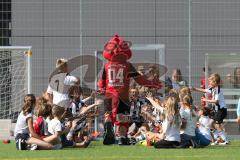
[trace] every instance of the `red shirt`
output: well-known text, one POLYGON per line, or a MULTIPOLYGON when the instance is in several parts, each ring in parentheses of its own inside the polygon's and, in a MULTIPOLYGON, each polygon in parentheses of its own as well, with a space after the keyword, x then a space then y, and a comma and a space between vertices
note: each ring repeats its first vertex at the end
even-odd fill
POLYGON ((150 87, 161 87, 160 82, 155 82, 147 80, 145 77, 140 75, 132 65, 131 63, 127 62, 109 62, 104 65, 104 67, 102 77, 103 78, 99 81, 99 85, 100 89, 104 90, 109 93, 109 92, 115 96, 119 97, 123 100, 127 100, 128 102, 129 96, 129 90, 130 78, 134 78, 136 82, 142 85, 150 87))

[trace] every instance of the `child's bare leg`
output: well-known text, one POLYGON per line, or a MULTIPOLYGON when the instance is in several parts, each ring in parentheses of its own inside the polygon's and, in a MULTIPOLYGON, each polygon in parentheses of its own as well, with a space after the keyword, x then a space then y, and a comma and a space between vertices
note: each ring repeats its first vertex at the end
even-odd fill
POLYGON ((227 139, 227 138, 224 128, 222 122, 221 124, 217 124, 215 125, 218 132, 219 137, 225 142, 229 141, 227 139))
POLYGON ((53 145, 49 143, 36 138, 32 137, 27 141, 27 144, 36 144, 37 145, 39 149, 48 150, 53 149, 53 145))
POLYGON ((80 143, 76 143, 74 147, 79 148, 85 148, 85 145, 84 141, 80 143))
POLYGON ((80 119, 76 119, 72 121, 72 124, 71 128, 66 137, 67 137, 67 140, 73 140, 74 129, 76 128, 77 124, 77 123, 79 120, 80 119))
POLYGON ((52 136, 48 136, 42 139, 44 140, 44 141, 48 143, 55 144, 58 142, 58 136, 56 135, 50 135, 52 136))
POLYGON ((90 141, 89 137, 85 136, 84 137, 84 141, 79 143, 76 143, 74 146, 74 147, 79 148, 87 148, 91 141, 90 141))

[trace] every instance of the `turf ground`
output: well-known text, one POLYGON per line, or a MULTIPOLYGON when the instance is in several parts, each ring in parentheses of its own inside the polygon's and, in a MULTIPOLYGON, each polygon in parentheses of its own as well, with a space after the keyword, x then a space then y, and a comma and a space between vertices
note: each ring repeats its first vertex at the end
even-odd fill
POLYGON ((70 160, 78 159, 83 160, 166 160, 202 160, 240 160, 240 141, 232 141, 230 145, 224 146, 210 146, 206 148, 192 149, 155 149, 151 147, 138 146, 119 146, 115 145, 111 146, 103 146, 101 142, 92 142, 88 148, 84 149, 65 149, 61 150, 41 151, 17 151, 15 148, 15 143, 13 142, 10 144, 0 144, 0 160, 6 159, 7 160, 11 160, 15 159, 22 160, 70 160))

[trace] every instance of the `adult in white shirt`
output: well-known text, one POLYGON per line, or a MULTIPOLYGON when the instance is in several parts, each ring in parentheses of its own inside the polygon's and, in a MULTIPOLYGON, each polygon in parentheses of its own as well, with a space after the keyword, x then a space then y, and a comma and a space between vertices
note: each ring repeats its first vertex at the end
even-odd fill
POLYGON ((75 77, 70 75, 68 72, 67 60, 62 58, 60 59, 58 59, 56 63, 56 72, 53 73, 50 78, 50 82, 48 86, 47 92, 49 101, 53 104, 63 107, 66 109, 70 106, 69 92, 69 88, 74 85, 76 85, 79 83, 79 79, 75 77))
POLYGON ((174 89, 178 91, 183 87, 187 85, 187 82, 185 80, 184 81, 182 77, 181 70, 178 68, 174 69, 173 68, 171 80, 172 81, 172 85, 173 89, 174 89))

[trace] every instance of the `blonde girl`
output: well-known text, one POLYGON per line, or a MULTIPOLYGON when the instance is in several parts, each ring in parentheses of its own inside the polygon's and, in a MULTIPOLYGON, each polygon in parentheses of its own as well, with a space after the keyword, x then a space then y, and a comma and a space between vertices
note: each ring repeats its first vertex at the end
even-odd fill
POLYGON ((163 112, 164 113, 162 127, 162 133, 160 133, 160 136, 161 140, 157 141, 154 145, 155 148, 174 148, 179 145, 180 139, 180 126, 181 122, 178 105, 178 100, 174 97, 170 97, 168 98, 167 98, 165 106, 163 112))

